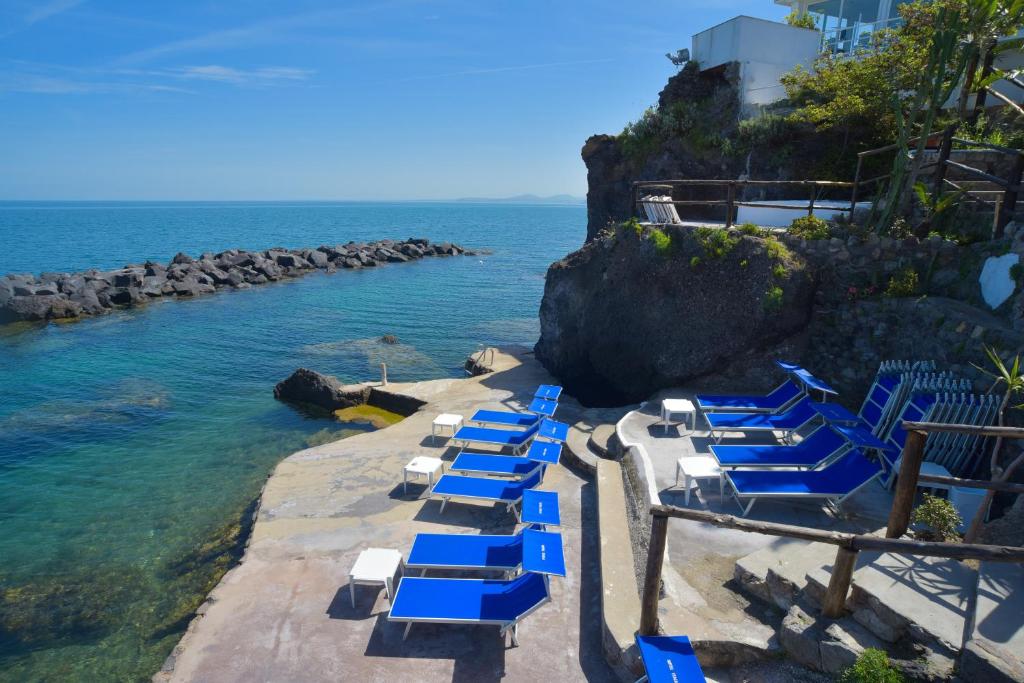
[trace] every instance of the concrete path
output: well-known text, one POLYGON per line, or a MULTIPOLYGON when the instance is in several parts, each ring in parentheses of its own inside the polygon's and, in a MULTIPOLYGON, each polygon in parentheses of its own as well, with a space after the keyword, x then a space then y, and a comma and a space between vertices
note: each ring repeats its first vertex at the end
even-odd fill
MULTIPOLYGON (((511 533, 514 519, 500 507, 451 503, 441 515, 439 502, 418 499, 425 486, 410 483, 408 496, 402 493, 402 466, 417 455, 454 457, 442 440, 433 448, 430 437, 432 418, 443 411, 469 416, 475 408, 522 409, 538 384, 552 381, 530 354, 497 354, 498 373, 464 380, 441 380, 388 388, 429 401, 419 412, 393 427, 296 453, 281 463, 267 482, 249 546, 242 563, 225 576, 155 681, 396 681, 400 680, 459 681, 614 680, 601 655, 597 540, 594 485, 563 467, 551 468, 542 487, 560 492, 568 577, 552 581, 552 601, 525 620, 519 630, 520 648, 508 648, 495 627, 416 625, 403 643, 403 625, 388 623, 384 590, 358 585, 354 610, 349 601, 348 572, 360 551, 368 547, 396 548, 406 555, 416 532, 477 533, 511 533)), ((558 419, 572 423, 588 417, 587 412, 567 397, 559 408, 558 419)))

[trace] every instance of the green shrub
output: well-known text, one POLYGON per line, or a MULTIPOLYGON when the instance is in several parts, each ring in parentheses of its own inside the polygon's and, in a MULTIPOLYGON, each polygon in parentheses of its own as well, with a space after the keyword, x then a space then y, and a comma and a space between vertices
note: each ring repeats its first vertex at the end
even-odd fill
POLYGON ((772 273, 773 277, 780 280, 788 277, 788 272, 785 267, 782 263, 775 263, 772 267, 772 273))
POLYGON ((896 217, 884 233, 891 238, 900 240, 910 238, 913 234, 913 230, 907 221, 902 217, 896 217))
POLYGON ((750 265, 748 259, 742 259, 739 264, 741 268, 746 268, 750 265))
POLYGON ((720 228, 700 227, 695 230, 696 239, 701 246, 706 256, 713 259, 720 259, 725 257, 732 251, 739 242, 739 238, 730 234, 729 231, 720 228))
POLYGON ((773 239, 766 242, 766 252, 770 259, 771 258, 779 261, 788 260, 791 256, 791 254, 786 246, 782 243, 773 239))
POLYGON ((816 24, 814 18, 808 13, 801 13, 796 10, 794 10, 785 17, 785 21, 788 25, 801 28, 812 29, 816 29, 816 24))
POLYGON ((942 541, 954 540, 958 538, 957 530, 962 523, 959 513, 949 500, 928 494, 924 494, 922 503, 914 509, 912 518, 915 523, 925 525, 929 529, 920 534, 925 540, 942 541))
POLYGON ((695 268, 700 265, 701 261, 700 257, 696 256, 693 256, 690 260, 690 264, 691 268, 695 268))
POLYGON ((741 234, 761 238, 767 238, 771 232, 752 223, 748 222, 737 226, 737 229, 741 234))
POLYGON ((624 232, 634 232, 638 237, 642 236, 643 231, 643 227, 636 217, 632 217, 621 224, 621 227, 624 232))
POLYGON ((672 236, 661 230, 656 228, 651 231, 651 237, 656 253, 662 256, 666 256, 671 253, 673 246, 672 236))
POLYGON ((895 274, 889 279, 887 287, 885 291, 885 296, 894 298, 914 296, 917 293, 919 285, 919 277, 916 271, 912 268, 908 267, 895 274))
POLYGON ((779 309, 782 307, 784 291, 779 285, 774 285, 765 292, 762 304, 765 311, 774 311, 779 309))
POLYGON ((828 223, 822 219, 816 216, 804 216, 793 220, 788 230, 790 234, 803 239, 814 240, 828 239, 830 236, 830 229, 828 223))
POLYGON ((903 683, 905 679, 900 671, 893 667, 890 663, 887 655, 884 651, 874 648, 868 648, 859 656, 854 664, 843 672, 840 678, 840 683, 903 683))

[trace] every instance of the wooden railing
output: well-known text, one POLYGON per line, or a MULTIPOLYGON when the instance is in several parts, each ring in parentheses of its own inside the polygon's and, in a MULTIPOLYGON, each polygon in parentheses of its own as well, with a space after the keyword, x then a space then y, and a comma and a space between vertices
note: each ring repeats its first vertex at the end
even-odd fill
MULTIPOLYGON (((1024 548, 992 545, 926 542, 900 538, 908 528, 911 508, 918 481, 951 478, 921 477, 920 470, 924 452, 925 435, 929 432, 953 432, 1008 438, 1024 438, 1024 429, 1005 427, 992 427, 904 422, 903 426, 908 435, 903 451, 899 480, 891 511, 886 537, 864 534, 851 534, 735 517, 728 515, 664 505, 651 506, 652 526, 641 603, 640 635, 655 635, 658 631, 657 609, 669 518, 678 518, 707 523, 718 527, 827 544, 837 546, 837 553, 822 605, 822 614, 828 618, 838 618, 843 614, 859 551, 873 551, 965 560, 970 559, 997 562, 1024 562, 1024 548)), ((1024 486, 967 480, 956 481, 970 481, 970 487, 1024 492, 1024 486)))

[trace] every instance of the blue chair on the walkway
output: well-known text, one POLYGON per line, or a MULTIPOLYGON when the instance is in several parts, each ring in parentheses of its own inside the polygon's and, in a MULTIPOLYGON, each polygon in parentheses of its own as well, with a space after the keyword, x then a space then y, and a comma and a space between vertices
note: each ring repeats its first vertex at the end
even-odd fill
POLYGON ((746 517, 758 499, 784 499, 788 500, 809 499, 822 500, 836 508, 849 497, 882 475, 883 471, 880 465, 867 459, 858 448, 849 451, 828 466, 818 470, 793 471, 789 470, 726 470, 724 475, 731 486, 732 492, 746 517), (748 504, 744 508, 744 500, 749 500, 748 504))
POLYGON ((805 395, 795 404, 782 413, 776 414, 754 413, 703 413, 709 427, 711 437, 718 443, 726 432, 784 432, 784 440, 788 441, 793 433, 816 419, 818 415, 813 409, 809 398, 805 395))
POLYGON ((560 534, 529 529, 523 531, 522 575, 511 580, 460 579, 421 577, 402 577, 392 604, 387 620, 407 623, 402 640, 407 637, 412 625, 417 623, 497 625, 501 636, 510 632, 513 646, 518 646, 518 625, 526 617, 550 600, 549 575, 566 576, 565 561, 560 534))
POLYGON ((513 477, 521 477, 533 471, 538 464, 553 465, 559 462, 562 444, 536 440, 532 444, 524 457, 461 451, 449 468, 450 472, 473 475, 513 477))
POLYGON ((455 499, 482 502, 501 503, 506 505, 508 511, 514 512, 519 520, 519 512, 517 507, 522 500, 524 491, 536 487, 542 481, 544 465, 537 463, 533 471, 520 480, 515 481, 486 477, 475 477, 452 474, 443 474, 430 491, 430 498, 442 498, 441 513, 450 500, 455 499))
POLYGON ((642 659, 646 675, 637 680, 636 683, 704 683, 706 680, 688 637, 684 636, 646 636, 636 635, 635 639, 642 659))
POLYGON ((534 397, 552 401, 558 401, 563 391, 562 386, 550 385, 544 385, 540 385, 535 393, 534 397))
POLYGON ((527 446, 540 430, 541 421, 535 421, 529 428, 523 431, 519 431, 473 426, 464 426, 458 429, 453 436, 452 440, 466 446, 472 443, 484 444, 511 448, 517 453, 527 446))
POLYGON ((554 401, 538 398, 534 398, 527 408, 525 413, 491 410, 478 410, 470 417, 470 421, 483 424, 493 424, 520 427, 528 427, 544 417, 552 417, 557 409, 558 403, 554 401))
POLYGON ((815 469, 849 449, 849 441, 825 424, 794 445, 711 445, 710 450, 722 469, 759 469, 783 467, 805 469, 815 469))
POLYGON ((766 395, 728 395, 696 394, 695 399, 698 407, 704 412, 751 412, 776 413, 786 409, 804 395, 803 389, 797 384, 787 378, 785 381, 766 395))
POLYGON ((420 569, 423 576, 428 570, 488 570, 515 572, 522 565, 524 529, 518 533, 510 535, 432 534, 420 533, 415 537, 405 567, 412 569, 420 569))

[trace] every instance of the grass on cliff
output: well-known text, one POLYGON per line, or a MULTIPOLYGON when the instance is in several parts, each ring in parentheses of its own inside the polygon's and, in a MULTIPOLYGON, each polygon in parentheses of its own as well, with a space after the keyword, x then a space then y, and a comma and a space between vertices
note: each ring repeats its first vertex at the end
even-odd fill
POLYGON ((704 253, 709 259, 722 259, 729 255, 739 243, 739 238, 728 231, 723 229, 706 227, 697 227, 694 234, 704 253))

